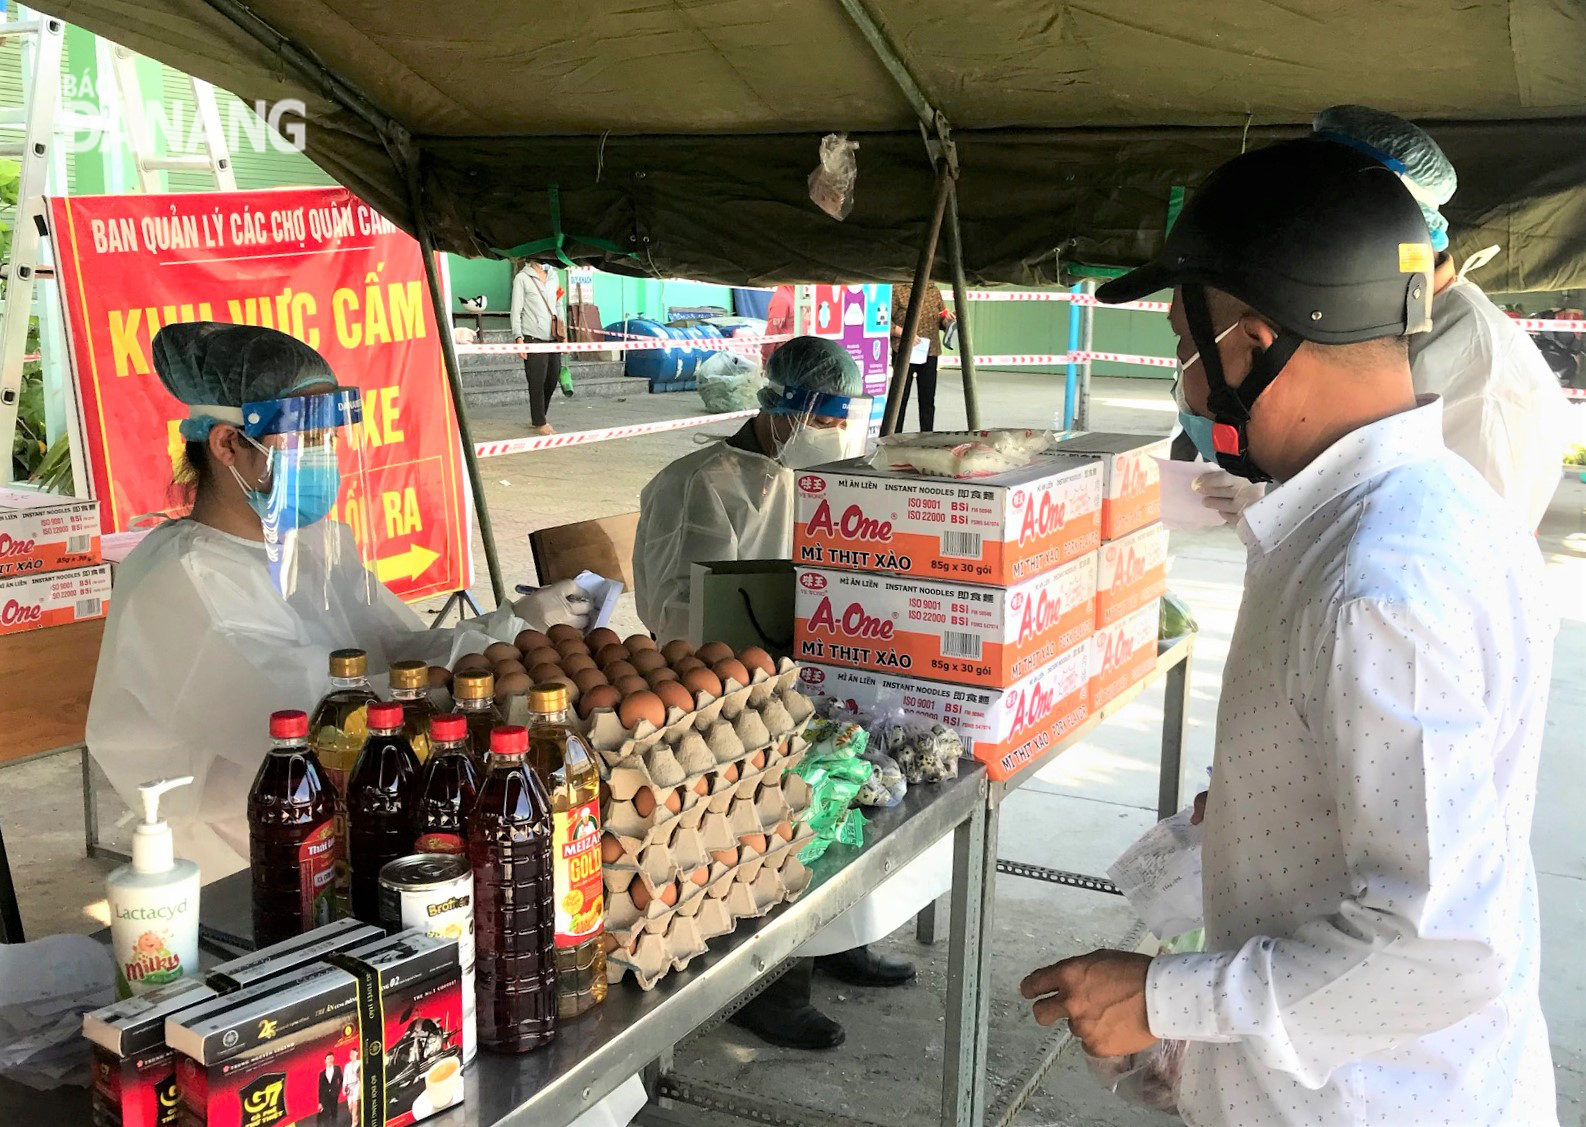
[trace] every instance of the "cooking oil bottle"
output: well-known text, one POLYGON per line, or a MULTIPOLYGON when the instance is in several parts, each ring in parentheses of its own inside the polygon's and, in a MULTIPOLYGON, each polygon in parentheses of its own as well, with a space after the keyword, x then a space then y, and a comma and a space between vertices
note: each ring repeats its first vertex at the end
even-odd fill
POLYGON ((439 711, 429 698, 429 672, 427 664, 421 661, 396 661, 390 666, 389 679, 392 699, 402 707, 404 719, 403 729, 421 765, 428 759, 431 748, 430 724, 439 711))
POLYGON ((553 861, 558 1013, 563 1020, 583 1013, 604 1000, 606 993, 605 955, 602 947, 604 914, 600 816, 600 775, 592 752, 570 722, 568 692, 561 683, 536 684, 529 692, 529 763, 545 783, 553 813, 553 861))
POLYGON ((477 763, 483 768, 489 757, 491 746, 491 734, 495 727, 503 725, 505 721, 494 700, 494 677, 489 671, 472 671, 455 676, 452 693, 456 710, 467 722, 469 747, 477 763))
POLYGON ((334 822, 336 843, 334 907, 338 917, 346 916, 350 908, 350 876, 345 802, 348 779, 367 738, 367 706, 378 699, 368 680, 368 655, 363 649, 348 648, 332 651, 329 656, 330 689, 311 713, 309 724, 309 742, 334 793, 336 809, 334 822))

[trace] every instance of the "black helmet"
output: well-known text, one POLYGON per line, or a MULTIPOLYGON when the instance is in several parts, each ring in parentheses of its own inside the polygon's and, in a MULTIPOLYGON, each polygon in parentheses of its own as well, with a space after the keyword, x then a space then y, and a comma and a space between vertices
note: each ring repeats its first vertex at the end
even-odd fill
POLYGON ((1217 169, 1186 205, 1155 260, 1099 288, 1097 298, 1106 304, 1127 301, 1189 282, 1223 290, 1303 340, 1326 344, 1343 344, 1426 331, 1429 327, 1434 258, 1429 233, 1419 206, 1396 174, 1361 151, 1330 141, 1308 137, 1240 155, 1217 169))

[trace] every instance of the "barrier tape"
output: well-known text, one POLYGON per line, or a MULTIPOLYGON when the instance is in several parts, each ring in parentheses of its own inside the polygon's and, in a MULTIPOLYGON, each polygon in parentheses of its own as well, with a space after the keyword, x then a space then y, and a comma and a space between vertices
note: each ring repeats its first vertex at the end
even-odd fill
POLYGON ((710 415, 690 417, 614 427, 541 436, 528 436, 506 440, 479 442, 475 444, 476 456, 482 458, 501 456, 535 450, 568 447, 677 430, 747 418, 757 413, 754 409, 710 415))
MULTIPOLYGON (((1046 366, 1084 363, 1090 361, 1103 361, 1144 366, 1174 368, 1178 363, 1175 358, 1092 351, 1082 351, 1062 354, 1000 354, 975 356, 976 366, 995 367, 1046 366)), ((938 363, 944 367, 962 367, 961 357, 942 354, 938 363)))
MULTIPOLYGON (((971 301, 1008 302, 1067 302, 1082 306, 1127 310, 1159 312, 1169 312, 1170 303, 1153 301, 1137 301, 1112 304, 1101 302, 1092 295, 1076 294, 1067 291, 991 290, 968 290, 966 296, 971 301)), ((941 290, 944 300, 952 301, 952 290, 945 288, 941 290)))
POLYGON ((667 338, 644 338, 629 340, 578 342, 545 342, 462 344, 455 345, 458 355, 549 353, 576 353, 662 349, 676 349, 680 351, 712 351, 757 350, 761 345, 787 342, 793 338, 792 334, 682 340, 667 338))
POLYGON ((1546 319, 1510 317, 1516 324, 1530 332, 1548 332, 1552 331, 1573 332, 1586 332, 1586 320, 1572 319, 1546 319))

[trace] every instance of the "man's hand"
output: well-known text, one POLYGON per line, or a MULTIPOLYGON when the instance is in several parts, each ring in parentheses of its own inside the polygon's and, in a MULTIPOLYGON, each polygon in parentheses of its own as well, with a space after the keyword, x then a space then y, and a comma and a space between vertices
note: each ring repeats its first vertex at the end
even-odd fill
POLYGON ((1116 1057, 1145 1050, 1158 1040, 1149 1030, 1145 992, 1150 956, 1114 950, 1099 950, 1087 955, 1067 959, 1036 971, 1025 978, 1019 989, 1026 999, 1037 999, 1033 1011, 1037 1023, 1046 1027, 1066 1017, 1071 1031, 1091 1056, 1116 1057))
MULTIPOLYGON (((522 336, 514 336, 514 343, 519 344, 525 343, 525 338, 522 336)), ((517 354, 521 357, 527 357, 529 354, 526 349, 520 349, 517 354)))

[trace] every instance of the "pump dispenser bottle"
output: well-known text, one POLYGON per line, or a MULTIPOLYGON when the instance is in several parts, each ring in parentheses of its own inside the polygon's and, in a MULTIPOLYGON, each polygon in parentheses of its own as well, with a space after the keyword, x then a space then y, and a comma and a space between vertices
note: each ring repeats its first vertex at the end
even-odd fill
POLYGON ((174 787, 191 784, 192 776, 146 782, 139 787, 144 819, 136 827, 132 847, 132 861, 113 870, 107 878, 107 897, 110 914, 118 998, 131 996, 199 973, 198 948, 200 872, 195 862, 175 858, 172 832, 168 823, 159 817, 159 798, 174 787))

